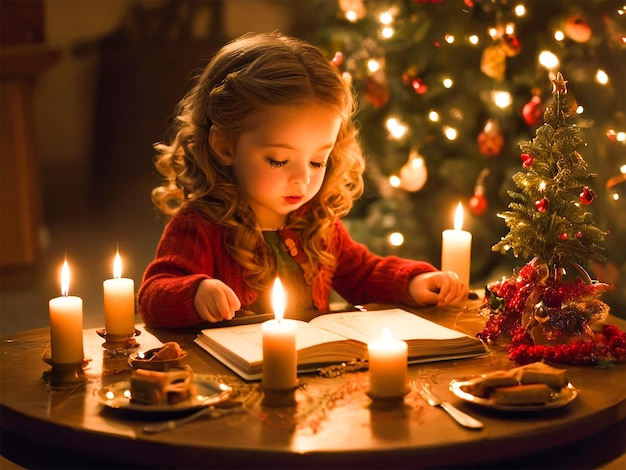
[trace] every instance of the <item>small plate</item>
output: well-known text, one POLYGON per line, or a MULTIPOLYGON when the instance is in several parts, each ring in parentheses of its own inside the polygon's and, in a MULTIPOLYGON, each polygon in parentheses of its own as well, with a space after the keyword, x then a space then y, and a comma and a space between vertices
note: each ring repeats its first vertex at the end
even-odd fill
POLYGON ((194 374, 194 383, 197 387, 196 394, 185 400, 175 404, 169 405, 147 405, 132 403, 130 399, 130 379, 125 379, 97 390, 96 394, 102 404, 110 408, 155 413, 175 412, 188 410, 216 405, 229 399, 234 390, 229 386, 216 380, 210 376, 201 374, 194 374))
POLYGON ((496 410, 522 412, 527 412, 540 411, 564 407, 577 397, 578 392, 570 382, 559 391, 554 392, 550 401, 544 404, 524 405, 499 405, 489 398, 478 397, 468 392, 463 388, 468 384, 468 379, 460 379, 456 380, 452 380, 449 385, 449 389, 459 398, 465 401, 496 410))
POLYGON ((165 371, 174 368, 180 367, 182 360, 188 355, 184 350, 178 358, 166 360, 154 360, 153 357, 162 348, 155 348, 144 352, 133 353, 129 355, 128 363, 132 368, 139 369, 144 369, 158 371, 165 371))

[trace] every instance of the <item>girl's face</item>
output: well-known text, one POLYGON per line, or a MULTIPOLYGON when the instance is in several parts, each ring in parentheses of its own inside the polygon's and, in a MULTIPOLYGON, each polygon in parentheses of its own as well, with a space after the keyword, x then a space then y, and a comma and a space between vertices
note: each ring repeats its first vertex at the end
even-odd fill
POLYGON ((230 161, 239 184, 262 229, 275 229, 284 225, 288 214, 304 205, 318 193, 322 185, 326 169, 326 164, 337 137, 341 122, 339 113, 316 106, 305 108, 276 108, 266 113, 251 118, 249 130, 242 133, 230 152, 230 161))

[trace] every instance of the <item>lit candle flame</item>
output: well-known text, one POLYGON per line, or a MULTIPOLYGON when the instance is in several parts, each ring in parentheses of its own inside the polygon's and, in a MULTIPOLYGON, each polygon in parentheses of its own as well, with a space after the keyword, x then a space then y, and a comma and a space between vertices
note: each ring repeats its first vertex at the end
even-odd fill
POLYGON ((62 267, 61 272, 61 292, 63 296, 67 296, 69 292, 70 277, 70 273, 69 266, 67 262, 67 260, 65 260, 62 267))
POLYGON ((274 312, 275 318, 279 322, 283 319, 284 315, 285 308, 286 302, 285 296, 280 279, 277 277, 274 282, 272 294, 272 304, 274 312))
POLYGON ((121 258, 119 254, 119 252, 117 252, 114 259, 114 265, 113 270, 114 274, 114 278, 117 279, 121 278, 122 267, 121 258))
POLYGON ((454 221, 454 229, 457 230, 461 230, 463 225, 463 215, 464 217, 462 204, 460 201, 455 212, 454 221))

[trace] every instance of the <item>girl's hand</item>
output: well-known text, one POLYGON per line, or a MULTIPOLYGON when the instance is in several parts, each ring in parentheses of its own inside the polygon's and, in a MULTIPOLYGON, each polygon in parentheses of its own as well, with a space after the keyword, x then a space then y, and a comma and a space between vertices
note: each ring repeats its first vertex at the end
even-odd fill
POLYGON ((469 287, 460 281, 456 273, 449 271, 436 271, 417 275, 409 282, 409 293, 418 305, 435 304, 438 306, 443 306, 462 302, 468 298, 469 287))
POLYGON ((241 308, 241 303, 237 296, 231 288, 221 281, 217 279, 205 279, 199 285, 194 298, 194 305, 197 312, 202 319, 211 322, 215 322, 232 319, 236 311, 241 308))

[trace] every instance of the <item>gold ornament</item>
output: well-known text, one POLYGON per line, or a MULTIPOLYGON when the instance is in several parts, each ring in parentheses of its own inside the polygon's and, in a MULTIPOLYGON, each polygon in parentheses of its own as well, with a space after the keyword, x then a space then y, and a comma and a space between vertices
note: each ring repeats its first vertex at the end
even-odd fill
POLYGON ((564 95, 567 94, 567 86, 566 88, 567 81, 565 81, 561 73, 559 72, 558 72, 555 79, 552 80, 553 86, 552 94, 562 94, 564 95))
POLYGON ((486 75, 497 80, 501 80, 504 78, 506 70, 506 54, 500 44, 487 47, 483 52, 480 65, 480 70, 486 75))

